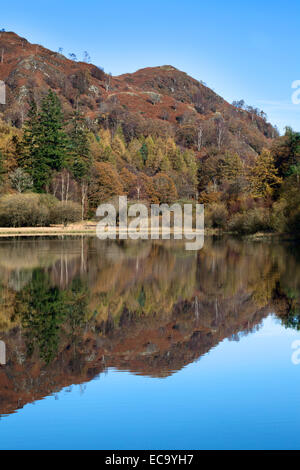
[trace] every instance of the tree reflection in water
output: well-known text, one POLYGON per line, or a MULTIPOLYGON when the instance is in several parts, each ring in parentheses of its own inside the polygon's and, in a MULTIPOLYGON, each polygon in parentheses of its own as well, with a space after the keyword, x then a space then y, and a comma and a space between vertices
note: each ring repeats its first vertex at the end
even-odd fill
POLYGON ((208 239, 200 253, 186 252, 181 242, 104 242, 91 238, 80 237, 72 239, 20 240, 0 242, 0 268, 1 290, 0 317, 0 337, 7 344, 7 366, 0 368, 0 413, 10 413, 27 403, 55 392, 68 385, 86 382, 110 367, 156 377, 165 377, 201 357, 225 338, 235 340, 257 329, 268 314, 275 313, 285 326, 300 330, 300 252, 297 246, 289 243, 243 242, 233 239, 208 239))

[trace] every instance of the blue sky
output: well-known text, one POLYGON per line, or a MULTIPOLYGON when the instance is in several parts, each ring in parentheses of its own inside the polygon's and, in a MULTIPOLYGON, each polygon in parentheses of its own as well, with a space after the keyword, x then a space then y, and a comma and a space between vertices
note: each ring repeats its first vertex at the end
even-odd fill
POLYGON ((0 28, 13 31, 33 42, 55 50, 63 47, 65 56, 74 51, 80 59, 86 49, 89 53, 93 63, 104 67, 105 71, 115 75, 136 70, 143 67, 170 64, 203 81, 230 102, 236 99, 243 99, 249 104, 265 110, 271 122, 278 125, 281 131, 287 124, 300 131, 300 105, 292 104, 292 82, 300 79, 299 41, 300 19, 300 0, 263 0, 258 1, 216 0, 212 2, 200 0, 154 0, 147 2, 140 0, 116 0, 112 2, 100 0, 68 1, 15 0, 14 2, 2 2, 0 28))

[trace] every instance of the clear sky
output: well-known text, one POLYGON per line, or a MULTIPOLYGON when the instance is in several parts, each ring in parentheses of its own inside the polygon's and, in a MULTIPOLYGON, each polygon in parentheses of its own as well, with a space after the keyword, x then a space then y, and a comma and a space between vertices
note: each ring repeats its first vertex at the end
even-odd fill
POLYGON ((230 102, 236 99, 244 99, 246 103, 260 108, 267 112, 270 121, 281 129, 287 124, 300 131, 300 106, 292 103, 292 82, 300 79, 299 35, 300 29, 300 0, 238 0, 214 0, 153 0, 148 2, 141 0, 102 0, 68 1, 15 0, 10 2, 1 2, 1 17, 0 28, 15 32, 33 42, 57 51, 62 46, 65 56, 74 51, 80 59, 86 49, 89 53, 93 62, 114 75, 131 72, 143 67, 170 64, 203 81, 230 102))

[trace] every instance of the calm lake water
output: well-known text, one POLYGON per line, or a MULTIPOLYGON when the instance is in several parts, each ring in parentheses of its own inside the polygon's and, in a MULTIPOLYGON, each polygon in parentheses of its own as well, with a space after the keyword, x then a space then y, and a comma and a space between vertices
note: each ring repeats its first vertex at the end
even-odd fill
POLYGON ((63 239, 14 239, 0 241, 0 359, 7 364, 0 365, 0 449, 300 449, 300 399, 300 322, 300 249, 295 243, 243 242, 233 239, 206 239, 205 248, 199 252, 186 252, 180 242, 102 242, 94 238, 79 237, 63 239))

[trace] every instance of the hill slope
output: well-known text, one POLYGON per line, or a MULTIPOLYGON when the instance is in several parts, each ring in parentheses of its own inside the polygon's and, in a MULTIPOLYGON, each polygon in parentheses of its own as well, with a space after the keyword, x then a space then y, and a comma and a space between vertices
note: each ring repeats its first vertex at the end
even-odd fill
POLYGON ((241 156, 254 155, 270 144, 269 140, 276 137, 276 130, 262 117, 256 113, 237 108, 231 105, 202 83, 171 66, 165 66, 143 69, 131 74, 126 74, 116 77, 111 77, 94 65, 70 60, 60 54, 31 43, 12 32, 1 32, 0 37, 0 49, 2 60, 0 64, 0 78, 7 84, 7 105, 0 105, 0 111, 5 119, 19 128, 24 122, 28 108, 28 102, 33 96, 38 103, 49 88, 56 91, 62 101, 65 114, 71 113, 78 105, 92 124, 96 121, 112 127, 126 121, 129 139, 139 129, 142 134, 153 133, 165 135, 175 135, 178 143, 183 146, 193 148, 203 154, 207 146, 215 145, 219 150, 223 146, 238 152, 241 156))

